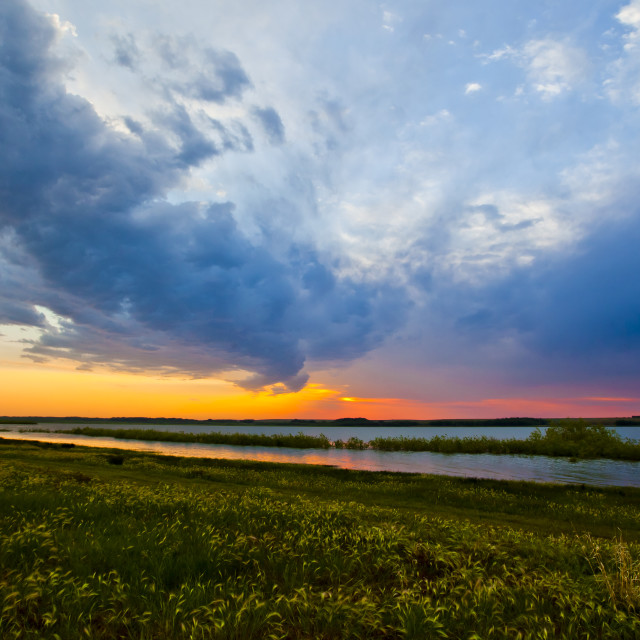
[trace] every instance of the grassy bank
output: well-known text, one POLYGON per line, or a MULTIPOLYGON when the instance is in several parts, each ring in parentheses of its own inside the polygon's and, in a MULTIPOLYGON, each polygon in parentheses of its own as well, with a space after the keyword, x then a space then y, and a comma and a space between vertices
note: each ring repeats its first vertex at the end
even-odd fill
POLYGON ((0 637, 7 638, 483 638, 637 638, 639 633, 640 490, 599 489, 383 473, 352 472, 322 467, 169 458, 144 454, 3 441, 0 447, 0 637))
POLYGON ((325 435, 284 434, 272 435, 258 434, 210 433, 202 434, 162 431, 150 429, 112 429, 96 427, 80 427, 69 430, 57 430, 57 432, 96 437, 107 437, 153 441, 305 448, 330 448, 365 449, 369 448, 386 451, 429 451, 442 453, 495 454, 519 454, 582 458, 601 458, 627 460, 640 460, 640 443, 623 439, 614 431, 602 425, 594 425, 582 420, 565 420, 552 423, 544 433, 537 429, 526 439, 501 439, 485 437, 450 437, 436 436, 431 438, 399 437, 375 438, 368 442, 360 438, 352 437, 347 441, 337 440, 332 443, 325 435))

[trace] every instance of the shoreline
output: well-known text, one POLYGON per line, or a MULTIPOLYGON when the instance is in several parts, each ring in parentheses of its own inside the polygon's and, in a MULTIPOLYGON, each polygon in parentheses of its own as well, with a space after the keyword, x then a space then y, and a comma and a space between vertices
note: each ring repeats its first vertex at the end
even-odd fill
MULTIPOLYGON (((123 455, 152 455, 174 460, 228 461, 275 464, 279 466, 295 465, 300 468, 319 466, 340 469, 346 472, 392 473, 407 476, 423 474, 454 478, 474 478, 499 481, 532 482, 536 484, 581 485, 592 487, 640 488, 640 475, 635 462, 596 460, 569 461, 565 459, 522 455, 492 455, 444 454, 428 452, 384 452, 368 450, 303 449, 222 445, 206 445, 195 443, 165 443, 149 441, 133 441, 54 434, 48 439, 37 439, 48 434, 16 434, 15 445, 31 443, 43 449, 84 450, 100 455, 106 451, 123 455)), ((11 445, 12 440, 0 439, 0 450, 11 445)))

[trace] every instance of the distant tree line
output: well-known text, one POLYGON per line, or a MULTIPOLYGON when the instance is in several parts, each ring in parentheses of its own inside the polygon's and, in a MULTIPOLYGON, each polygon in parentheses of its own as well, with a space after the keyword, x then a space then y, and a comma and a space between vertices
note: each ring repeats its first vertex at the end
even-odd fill
POLYGON ((444 419, 422 420, 371 420, 361 417, 356 418, 342 418, 334 420, 333 423, 344 425, 365 425, 404 426, 542 426, 550 424, 550 420, 541 418, 519 417, 498 418, 490 419, 444 419))
MULTIPOLYGON (((446 419, 424 420, 401 419, 379 420, 369 419, 362 417, 345 417, 332 420, 314 419, 255 419, 251 418, 243 419, 200 419, 156 417, 120 417, 102 418, 73 416, 55 417, 30 416, 17 418, 5 417, 0 417, 0 423, 24 424, 60 422, 71 423, 84 423, 107 424, 112 423, 135 424, 172 425, 192 424, 209 425, 232 425, 236 424, 259 425, 330 425, 353 426, 363 425, 372 426, 378 425, 385 426, 541 426, 548 425, 550 421, 542 418, 516 417, 485 419, 446 419)), ((628 419, 616 419, 615 425, 638 424, 638 420, 628 419)))
MULTIPOLYGON (((106 424, 116 423, 127 424, 176 425, 244 425, 267 426, 275 425, 288 426, 316 425, 321 426, 443 426, 479 427, 492 426, 546 426, 552 423, 551 419, 524 417, 514 417, 483 419, 462 419, 458 418, 425 420, 399 419, 377 420, 360 417, 345 417, 332 420, 318 419, 255 419, 251 418, 241 419, 199 419, 160 417, 120 417, 102 418, 71 416, 61 417, 40 417, 36 416, 18 417, 6 417, 0 417, 0 423, 21 424, 52 423, 83 423, 106 424)), ((633 416, 629 418, 611 418, 603 421, 607 424, 614 426, 640 426, 640 416, 633 416)))

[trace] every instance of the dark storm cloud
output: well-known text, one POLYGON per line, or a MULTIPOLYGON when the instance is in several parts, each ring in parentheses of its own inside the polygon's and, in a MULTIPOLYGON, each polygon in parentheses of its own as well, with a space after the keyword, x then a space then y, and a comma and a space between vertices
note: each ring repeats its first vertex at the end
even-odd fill
MULTIPOLYGON (((0 139, 6 141, 0 154, 0 224, 6 241, 2 314, 7 321, 43 325, 43 318, 33 308, 41 304, 67 319, 29 347, 32 358, 63 357, 77 360, 84 368, 98 362, 127 370, 154 370, 201 375, 236 368, 254 372, 254 377, 244 383, 249 389, 282 382, 289 390, 299 390, 308 379, 302 368, 308 355, 333 361, 356 357, 376 345, 403 320, 408 303, 402 293, 337 279, 311 247, 291 245, 289 256, 280 259, 265 245, 252 244, 236 226, 232 203, 167 203, 162 197, 192 166, 238 145, 250 151, 250 137, 240 122, 234 132, 221 126, 221 142, 215 143, 205 135, 184 108, 172 102, 156 121, 179 142, 178 147, 129 118, 125 121, 132 135, 119 134, 105 125, 86 100, 66 93, 58 80, 58 71, 48 52, 55 33, 50 23, 19 0, 9 0, 0 7, 0 139)), ((206 91, 199 78, 184 81, 214 101, 239 96, 248 83, 234 54, 207 51, 212 83, 206 91)), ((168 49, 164 57, 180 66, 179 52, 168 49)), ((270 234, 286 240, 283 230, 271 229, 270 234)))
POLYGON ((180 142, 180 151, 177 157, 185 167, 194 166, 206 159, 218 154, 219 150, 216 146, 193 122, 191 117, 183 105, 173 104, 170 111, 156 115, 155 121, 176 135, 180 142))
MULTIPOLYGON (((506 338, 520 347, 514 360, 502 360, 502 365, 510 368, 510 375, 537 383, 548 383, 571 379, 611 379, 620 374, 640 376, 640 271, 640 218, 634 214, 620 218, 604 219, 569 251, 538 255, 533 264, 512 269, 509 274, 480 284, 438 280, 435 292, 431 292, 427 333, 446 317, 447 335, 440 334, 440 339, 451 342, 448 353, 456 353, 456 360, 476 364, 493 349, 499 353, 506 338)), ((629 194, 612 207, 624 210, 631 207, 629 194)), ((413 281, 420 287, 420 276, 413 281)))
POLYGON ((276 110, 272 107, 262 108, 255 107, 252 111, 253 115, 261 124, 269 140, 273 144, 281 144, 284 142, 285 136, 284 126, 280 117, 276 110))
POLYGON ((5 251, 4 243, 0 243, 0 324, 20 324, 36 326, 44 326, 44 317, 35 310, 33 303, 23 299, 24 293, 24 278, 34 278, 35 274, 31 273, 19 264, 14 263, 5 251))
POLYGON ((19 324, 35 326, 39 326, 43 324, 43 319, 42 315, 37 313, 33 309, 12 300, 7 300, 5 295, 0 298, 0 324, 19 324))
MULTIPOLYGON (((640 280, 637 276, 640 272, 640 219, 635 215, 626 219, 600 223, 581 243, 579 253, 570 257, 555 258, 534 271, 519 289, 521 303, 529 301, 530 315, 518 314, 518 324, 532 333, 531 340, 535 346, 548 352, 565 352, 571 355, 594 352, 603 353, 618 351, 637 354, 640 349, 640 280)), ((640 372, 640 360, 636 360, 637 368, 640 372)))

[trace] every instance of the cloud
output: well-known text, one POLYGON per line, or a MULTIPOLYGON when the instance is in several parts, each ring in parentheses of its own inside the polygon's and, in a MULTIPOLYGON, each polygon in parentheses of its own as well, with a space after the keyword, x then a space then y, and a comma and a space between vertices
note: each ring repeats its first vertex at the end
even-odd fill
POLYGON ((190 38, 163 35, 155 37, 154 49, 162 64, 162 74, 155 77, 155 82, 182 96, 199 100, 221 104, 231 99, 240 99, 245 91, 251 87, 251 83, 238 58, 233 52, 206 47, 201 47, 190 38))
POLYGON ((59 14, 46 14, 49 19, 56 30, 61 34, 68 33, 74 37, 77 37, 77 31, 75 26, 71 22, 67 21, 61 20, 59 14))
POLYGON ((398 15, 388 10, 384 10, 382 15, 383 25, 382 25, 385 30, 392 33, 395 31, 395 26, 402 22, 402 18, 398 15))
POLYGON ((622 7, 616 15, 616 17, 620 23, 629 28, 630 30, 626 36, 627 43, 625 47, 628 51, 636 47, 640 41, 640 0, 632 0, 629 4, 622 7))
POLYGON ((547 38, 540 40, 531 40, 523 47, 522 54, 526 62, 529 79, 536 91, 542 94, 545 99, 550 99, 572 89, 583 79, 588 63, 585 53, 578 47, 566 43, 547 38))
POLYGON ((505 58, 514 58, 518 56, 519 52, 510 46, 506 45, 499 49, 494 50, 491 54, 481 54, 477 56, 483 60, 485 64, 505 58))
POLYGON ((112 35, 112 40, 114 47, 114 60, 119 65, 134 71, 138 65, 141 55, 136 43, 133 35, 130 33, 124 36, 116 34, 112 35))
POLYGON ((439 125, 448 121, 452 118, 451 114, 447 109, 443 109, 432 115, 427 116, 420 122, 420 126, 430 127, 439 125))
POLYGON ((477 92, 481 90, 482 89, 482 85, 478 83, 467 83, 465 87, 465 94, 469 94, 477 92))
POLYGON ((114 32, 109 38, 112 50, 111 59, 115 65, 127 70, 143 83, 147 95, 154 95, 162 99, 181 103, 185 106, 190 102, 196 102, 201 109, 208 105, 217 106, 240 101, 247 90, 251 89, 252 84, 246 71, 235 53, 221 48, 214 48, 193 37, 141 32, 135 34, 114 32))
POLYGON ((615 17, 626 30, 622 37, 623 46, 619 56, 610 67, 610 74, 604 83, 605 91, 614 104, 621 105, 628 103, 636 107, 640 106, 640 61, 637 53, 640 46, 640 2, 633 0, 628 4, 622 7, 615 17))
POLYGON ((271 107, 261 108, 255 107, 252 111, 253 115, 261 124, 270 142, 277 145, 283 143, 285 139, 285 130, 281 118, 275 109, 271 107))
MULTIPOLYGON (((302 369, 308 357, 336 362, 357 357, 376 346, 404 320, 408 304, 405 292, 335 276, 313 247, 293 241, 286 228, 266 228, 262 241, 250 241, 237 225, 232 202, 185 202, 173 205, 164 199, 167 191, 200 164, 234 149, 252 150, 247 128, 237 121, 235 132, 169 98, 165 110, 153 116, 154 129, 128 118, 128 134, 110 128, 84 99, 64 91, 59 70, 49 51, 55 36, 51 24, 22 1, 10 0, 0 7, 0 20, 5 36, 0 45, 0 96, 0 137, 7 142, 0 157, 0 226, 2 230, 5 285, 0 311, 4 320, 41 326, 42 336, 30 344, 28 351, 33 358, 69 358, 85 367, 97 364, 128 370, 144 370, 200 376, 235 370, 253 374, 237 381, 249 389, 279 384, 294 392, 304 386, 309 375, 302 369), (34 309, 37 304, 61 318, 57 326, 46 322, 34 309), (219 141, 211 140, 210 130, 219 130, 219 141)), ((181 71, 181 81, 168 81, 173 92, 215 102, 241 98, 249 83, 235 54, 210 50, 197 51, 209 66, 207 78, 184 60, 195 54, 192 46, 179 50, 165 40, 165 64, 181 71)), ((266 110, 267 121, 277 132, 276 111, 266 110)))
MULTIPOLYGON (((514 262, 509 270, 495 271, 485 278, 461 279, 442 271, 431 284, 427 304, 422 311, 423 336, 429 336, 427 349, 433 364, 441 359, 448 365, 456 363, 473 368, 481 366, 486 374, 535 385, 582 382, 588 380, 611 384, 612 380, 639 379, 640 371, 640 285, 634 275, 640 267, 640 254, 634 249, 640 241, 640 221, 637 215, 610 221, 604 218, 569 249, 552 253, 534 253, 535 259, 525 265, 514 262)), ((416 285, 421 282, 416 272, 416 285)))
MULTIPOLYGON (((550 100, 564 93, 571 91, 584 82, 590 66, 588 58, 585 52, 582 48, 567 41, 558 40, 548 37, 528 40, 523 46, 518 48, 507 45, 488 54, 483 54, 479 56, 485 64, 508 60, 512 60, 525 69, 529 86, 546 100, 550 100)), ((516 91, 517 96, 523 92, 520 86, 516 91)))

